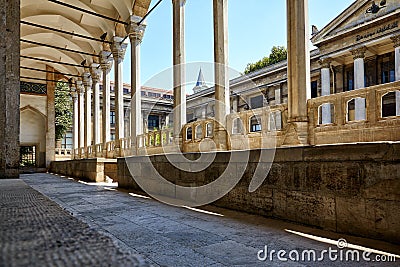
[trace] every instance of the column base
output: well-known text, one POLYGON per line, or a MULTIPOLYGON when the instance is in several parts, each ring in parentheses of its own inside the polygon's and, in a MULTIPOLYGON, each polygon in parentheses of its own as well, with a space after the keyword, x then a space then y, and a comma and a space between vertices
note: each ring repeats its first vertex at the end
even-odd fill
POLYGON ((308 136, 308 121, 291 121, 293 122, 288 122, 287 129, 285 135, 285 139, 282 146, 305 146, 309 145, 308 136))

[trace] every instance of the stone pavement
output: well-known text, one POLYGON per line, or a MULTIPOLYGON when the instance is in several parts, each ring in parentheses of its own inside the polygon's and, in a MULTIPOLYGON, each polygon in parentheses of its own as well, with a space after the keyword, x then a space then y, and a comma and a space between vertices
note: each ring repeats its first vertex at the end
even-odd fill
MULTIPOLYGON (((267 245, 269 251, 287 250, 286 259, 290 250, 298 250, 301 258, 302 251, 313 249, 318 253, 330 247, 337 250, 336 241, 340 238, 344 238, 351 244, 355 244, 382 251, 400 254, 400 246, 377 241, 337 234, 285 222, 213 207, 207 207, 193 210, 185 208, 172 207, 133 193, 116 191, 115 185, 96 185, 78 182, 72 179, 48 174, 28 174, 20 176, 26 183, 63 207, 75 217, 90 225, 92 229, 113 239, 122 250, 140 254, 146 257, 147 261, 156 266, 310 266, 398 266, 398 263, 389 263, 342 261, 331 262, 326 254, 323 262, 318 263, 306 261, 297 262, 289 261, 285 262, 279 261, 275 252, 273 263, 269 260, 259 261, 256 254, 267 245), (314 240, 322 237, 327 239, 314 240)), ((93 257, 93 252, 84 247, 80 254, 87 258, 93 257)), ((70 228, 66 225, 60 234, 67 234, 70 228)), ((114 251, 108 247, 104 251, 110 256, 114 251)), ((123 261, 114 266, 127 266, 123 261)), ((371 254, 370 259, 375 259, 376 254, 371 254)), ((41 214, 36 212, 31 215, 41 214)))
POLYGON ((24 181, 16 179, 0 181, 0 266, 115 266, 119 265, 126 266, 150 266, 143 259, 118 248, 111 238, 103 235, 92 229, 86 224, 72 216, 58 205, 27 185, 24 181))

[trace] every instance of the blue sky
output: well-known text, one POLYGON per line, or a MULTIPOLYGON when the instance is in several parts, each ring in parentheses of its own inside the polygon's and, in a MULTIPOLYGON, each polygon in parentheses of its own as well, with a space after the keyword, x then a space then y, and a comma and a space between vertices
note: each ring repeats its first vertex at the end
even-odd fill
MULTIPOLYGON (((273 45, 286 45, 286 0, 228 0, 229 14, 228 20, 229 30, 229 66, 242 73, 248 62, 254 62, 268 55, 273 45)), ((147 19, 147 27, 141 48, 141 80, 143 84, 155 75, 172 66, 172 0, 164 0, 147 19)), ((213 62, 213 33, 212 0, 186 0, 186 40, 186 62, 213 62)), ((309 16, 310 26, 315 25, 321 29, 355 1, 353 0, 309 0, 309 16)), ((130 49, 128 48, 124 63, 124 81, 130 84, 130 49)), ((205 70, 206 81, 212 75, 211 70, 205 70)), ((198 74, 188 73, 188 79, 196 79, 198 74)), ((153 0, 152 6, 158 1, 153 0)))

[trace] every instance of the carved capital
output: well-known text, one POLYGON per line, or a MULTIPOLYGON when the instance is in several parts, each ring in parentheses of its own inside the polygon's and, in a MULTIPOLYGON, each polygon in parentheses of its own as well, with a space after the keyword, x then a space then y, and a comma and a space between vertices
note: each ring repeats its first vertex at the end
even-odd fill
POLYGON ((334 67, 334 72, 338 74, 344 73, 343 72, 343 66, 341 65, 337 66, 334 67))
POLYGON ((359 47, 353 48, 353 49, 349 51, 352 53, 354 61, 355 60, 361 58, 365 58, 365 53, 367 50, 368 49, 364 46, 359 47))
POLYGON ((322 58, 318 61, 321 66, 321 68, 330 68, 330 67, 332 60, 333 59, 326 57, 328 58, 322 58))
POLYGON ((107 74, 110 72, 113 64, 112 52, 110 51, 105 50, 101 51, 99 55, 100 57, 100 64, 102 71, 106 73, 107 74))
POLYGON ((91 66, 90 72, 92 79, 93 83, 98 83, 100 81, 101 77, 102 69, 101 71, 100 64, 96 63, 93 63, 91 66))
POLYGON ((172 0, 172 4, 179 3, 180 6, 184 6, 186 4, 186 0, 172 0))
POLYGON ((400 35, 395 35, 397 36, 392 36, 391 39, 394 44, 394 48, 396 48, 400 47, 400 35))
POLYGON ((75 87, 71 87, 71 95, 73 99, 73 100, 77 99, 78 95, 77 89, 75 87))
POLYGON ((84 94, 85 91, 83 83, 81 80, 77 80, 79 81, 76 81, 76 85, 77 93, 82 94, 80 95, 84 94))
POLYGON ((132 15, 127 22, 126 28, 126 32, 127 32, 131 41, 131 44, 133 44, 137 45, 141 43, 143 38, 146 27, 146 26, 145 22, 142 22, 139 26, 138 24, 142 19, 142 17, 132 15))
POLYGON ((86 90, 90 90, 90 89, 92 86, 92 81, 91 76, 89 72, 86 72, 82 75, 83 85, 86 89, 86 90))
POLYGON ((118 61, 118 63, 121 63, 124 59, 125 54, 127 47, 128 44, 124 41, 124 38, 115 36, 113 39, 113 42, 111 46, 111 48, 114 59, 118 61))

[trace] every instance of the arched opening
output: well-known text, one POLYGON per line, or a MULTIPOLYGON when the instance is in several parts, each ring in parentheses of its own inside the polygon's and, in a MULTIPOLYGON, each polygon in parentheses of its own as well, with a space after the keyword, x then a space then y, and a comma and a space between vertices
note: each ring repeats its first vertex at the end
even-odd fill
POLYGON ((268 130, 271 131, 277 131, 282 130, 282 115, 281 111, 274 111, 276 112, 271 112, 269 117, 269 121, 268 130))
POLYGON ((195 136, 196 140, 199 140, 203 138, 203 129, 201 124, 199 125, 197 125, 195 129, 195 136))
POLYGON ((243 134, 243 124, 241 118, 237 117, 239 118, 235 118, 233 121, 232 134, 243 134))
POLYGON ((255 115, 251 117, 250 122, 250 132, 260 132, 262 130, 261 119, 258 115, 255 115))
POLYGON ((186 130, 186 139, 187 141, 191 141, 193 137, 193 131, 192 127, 187 127, 186 130))
POLYGON ((334 122, 334 118, 335 110, 334 104, 330 103, 324 103, 318 107, 318 124, 321 125, 331 124, 334 122))
POLYGON ((355 121, 361 121, 366 120, 366 100, 365 98, 357 97, 359 98, 354 98, 347 102, 347 120, 348 122, 355 121))
POLYGON ((382 116, 383 118, 387 117, 396 116, 396 93, 397 92, 393 91, 382 96, 382 116))

